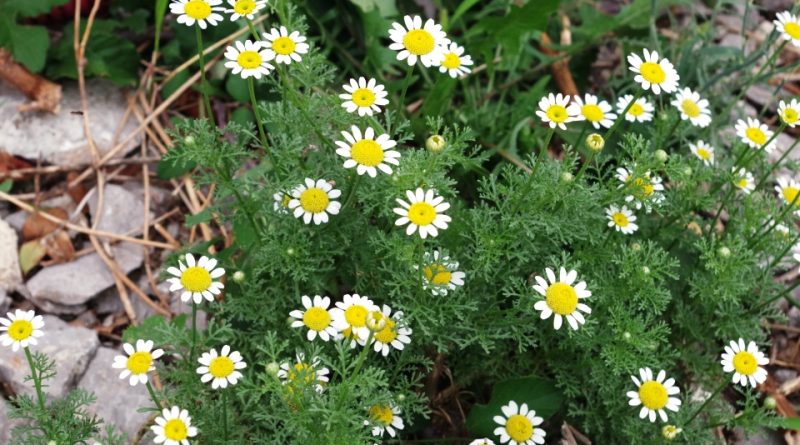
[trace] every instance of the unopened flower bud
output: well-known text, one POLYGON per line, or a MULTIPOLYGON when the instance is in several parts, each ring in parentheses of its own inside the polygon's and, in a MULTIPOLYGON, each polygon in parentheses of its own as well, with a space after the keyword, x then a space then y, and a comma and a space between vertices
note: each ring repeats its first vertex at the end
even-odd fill
POLYGON ((566 183, 570 183, 574 180, 574 176, 569 172, 563 172, 561 175, 561 181, 566 183))
POLYGON ((731 253, 730 249, 728 247, 722 246, 724 247, 720 247, 718 250, 719 255, 723 257, 729 257, 731 253))
POLYGON ((631 246, 631 249, 634 251, 640 251, 642 248, 641 244, 637 243, 633 243, 631 246))
POLYGON ((387 322, 385 316, 379 311, 373 311, 368 314, 366 321, 366 324, 368 329, 373 332, 379 332, 383 330, 386 326, 387 322))
POLYGON ((763 404, 763 406, 768 409, 775 409, 777 405, 777 403, 776 399, 770 396, 768 396, 764 399, 763 404))
POLYGON ((651 271, 649 267, 645 266, 643 266, 641 270, 642 270, 642 273, 646 275, 650 274, 651 271))
POLYGON ((266 373, 271 376, 276 377, 279 371, 280 371, 280 367, 278 363, 274 362, 269 362, 265 367, 266 373))
POLYGON ((598 152, 602 151, 605 145, 605 141, 602 135, 596 133, 592 133, 586 138, 585 142, 587 147, 594 152, 598 152))
POLYGON ((656 151, 654 155, 656 159, 660 162, 665 162, 668 158, 668 154, 663 150, 660 149, 656 151))
POLYGON ((662 435, 665 439, 670 441, 675 439, 682 431, 682 429, 674 425, 665 425, 662 429, 662 435))
POLYGON ((192 135, 187 135, 184 139, 183 141, 185 145, 189 146, 193 146, 194 145, 196 141, 194 136, 192 135))
POLYGON ((426 148, 430 151, 434 153, 441 152, 445 148, 446 144, 446 140, 440 135, 431 135, 426 141, 426 148))
POLYGON ((234 282, 239 283, 243 282, 245 278, 244 272, 240 271, 240 270, 235 272, 234 273, 232 277, 234 282))
POLYGON ((630 332, 626 331, 623 334, 623 339, 627 341, 628 341, 632 338, 632 334, 630 332))
POLYGON ((398 402, 402 402, 405 401, 406 397, 404 394, 399 394, 396 398, 396 399, 398 402))
POLYGON ((293 256, 295 254, 295 250, 293 248, 290 248, 286 249, 286 254, 289 256, 293 256))
POLYGON ((685 176, 691 176, 693 174, 693 170, 689 167, 686 167, 683 172, 685 176))

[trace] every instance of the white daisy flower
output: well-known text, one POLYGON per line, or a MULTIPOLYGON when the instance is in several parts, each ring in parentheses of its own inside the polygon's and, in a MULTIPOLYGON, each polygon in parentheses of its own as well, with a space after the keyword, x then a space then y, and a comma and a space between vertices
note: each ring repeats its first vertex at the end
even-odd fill
POLYGON ((630 194, 625 197, 625 201, 629 203, 634 203, 636 209, 640 210, 643 206, 648 214, 652 211, 652 204, 660 205, 665 199, 663 194, 664 188, 661 177, 652 174, 648 171, 640 176, 633 175, 633 172, 624 167, 618 167, 616 176, 622 184, 618 188, 628 187, 630 194))
POLYGON ((378 169, 387 174, 392 174, 394 170, 387 164, 398 165, 401 155, 398 151, 392 150, 397 144, 388 134, 382 134, 375 139, 375 131, 370 126, 364 130, 363 137, 361 130, 356 126, 352 126, 350 132, 342 131, 341 133, 345 140, 334 142, 339 148, 335 151, 339 155, 347 158, 343 165, 346 169, 356 167, 356 171, 360 176, 366 173, 371 177, 376 177, 378 169))
POLYGON ((230 345, 224 345, 219 353, 213 348, 208 352, 204 352, 198 360, 201 366, 196 369, 196 372, 201 375, 201 383, 207 383, 211 381, 212 389, 225 388, 229 385, 235 385, 242 376, 240 370, 246 368, 246 364, 243 360, 241 354, 237 351, 231 352, 230 345))
POLYGON ((664 370, 660 371, 654 380, 651 368, 640 368, 639 373, 640 379, 635 376, 630 376, 638 389, 637 391, 629 391, 626 395, 630 398, 629 403, 630 406, 636 406, 643 405, 638 416, 642 419, 649 416, 650 422, 655 422, 657 413, 663 422, 668 421, 666 409, 677 413, 681 404, 681 400, 675 397, 669 397, 679 394, 680 390, 675 384, 675 380, 671 378, 666 380, 666 374, 664 370))
POLYGON ((791 42, 795 46, 800 47, 800 21, 797 16, 788 11, 784 11, 776 15, 777 19, 772 22, 776 25, 776 30, 780 33, 784 40, 791 42))
POLYGON ((224 287, 223 283, 215 280, 221 277, 225 274, 225 270, 221 267, 217 268, 217 260, 202 255, 196 263, 194 257, 190 252, 185 255, 186 266, 182 261, 179 261, 179 267, 168 267, 167 272, 174 277, 167 280, 171 285, 169 289, 171 292, 182 291, 180 298, 183 302, 187 302, 191 300, 196 304, 200 304, 204 298, 209 302, 214 301, 214 296, 219 294, 224 287))
POLYGON ((230 21, 235 21, 242 17, 244 17, 249 20, 253 20, 257 12, 266 7, 268 0, 228 0, 228 4, 233 8, 224 10, 226 13, 231 14, 230 21))
POLYGON ((700 97, 698 93, 693 91, 689 88, 684 88, 676 92, 675 99, 670 103, 679 110, 681 119, 690 121, 695 126, 703 128, 708 126, 711 122, 711 114, 709 101, 700 97))
POLYGON ((606 213, 609 220, 608 227, 614 227, 616 231, 621 232, 627 235, 631 234, 638 230, 638 226, 635 222, 637 218, 636 217, 631 210, 624 206, 620 209, 617 205, 612 205, 606 209, 606 213))
MULTIPOLYGON (((458 271, 459 263, 450 259, 450 257, 438 250, 431 252, 425 252, 423 256, 423 289, 427 290, 429 289, 434 296, 446 296, 448 291, 455 290, 457 286, 464 286, 465 273, 458 271)), ((419 271, 419 265, 414 264, 414 269, 419 271)))
POLYGON ((361 76, 358 80, 350 78, 350 83, 342 86, 346 93, 338 95, 343 101, 342 105, 348 113, 358 112, 358 116, 373 116, 373 114, 381 112, 381 106, 388 105, 389 101, 385 98, 389 95, 384 86, 380 84, 373 78, 367 79, 361 76))
POLYGON ((310 224, 313 218, 314 224, 318 225, 329 221, 329 214, 334 215, 338 214, 341 208, 341 203, 334 199, 341 197, 341 191, 333 188, 331 184, 323 179, 315 181, 310 178, 306 178, 304 184, 297 187, 293 190, 291 194, 293 198, 288 202, 288 208, 293 211, 294 216, 298 219, 302 217, 305 224, 310 224))
POLYGON ((187 410, 174 406, 170 409, 164 408, 160 416, 156 417, 155 424, 150 427, 155 436, 154 442, 157 444, 172 445, 189 445, 189 438, 196 436, 198 433, 197 429, 191 425, 191 419, 187 410))
POLYGON ((501 407, 502 415, 497 415, 493 417, 494 422, 501 425, 494 430, 494 434, 498 436, 501 444, 509 443, 509 445, 529 445, 544 444, 546 432, 541 428, 536 428, 543 423, 543 418, 536 416, 535 410, 529 410, 526 403, 519 405, 514 401, 509 401, 508 404, 501 407))
POLYGON ((755 181, 752 173, 748 171, 744 168, 737 168, 735 165, 732 169, 733 177, 733 182, 734 186, 741 190, 746 194, 750 194, 755 188, 755 181))
POLYGON ((731 341, 729 346, 725 346, 721 362, 724 372, 729 373, 733 373, 732 382, 746 387, 749 383, 754 389, 757 385, 765 382, 769 373, 762 366, 769 365, 769 359, 758 348, 755 342, 751 341, 745 346, 745 341, 741 338, 737 341, 731 341))
POLYGON ((225 8, 219 7, 223 0, 173 0, 170 4, 170 13, 178 15, 177 22, 188 26, 192 26, 196 23, 202 29, 206 29, 208 25, 215 26, 225 18, 217 12, 223 12, 225 8))
POLYGON ((493 441, 488 438, 479 438, 481 439, 476 439, 469 443, 469 445, 496 445, 493 441))
MULTIPOLYGON (((766 125, 761 123, 756 119, 748 117, 746 121, 741 119, 736 122, 735 127, 738 136, 742 142, 754 149, 759 149, 772 139, 774 134, 766 125)), ((776 142, 774 139, 764 148, 767 153, 773 151, 776 147, 776 142)))
POLYGON ((309 297, 305 295, 301 298, 305 311, 297 310, 291 311, 289 315, 296 320, 291 323, 292 328, 305 327, 308 329, 306 337, 309 341, 313 341, 319 334, 320 339, 328 342, 331 338, 336 339, 338 335, 336 328, 332 324, 333 320, 332 315, 329 311, 331 301, 329 297, 314 296, 313 300, 309 297))
MULTIPOLYGON (((403 350, 406 344, 411 342, 410 336, 412 333, 412 329, 406 326, 403 321, 403 311, 397 311, 392 316, 390 307, 384 304, 381 311, 373 311, 368 314, 369 318, 383 327, 372 335, 372 346, 375 352, 381 352, 383 356, 387 356, 392 348, 399 350, 403 350)), ((366 339, 361 341, 361 344, 366 346, 366 339)))
POLYGON ((301 55, 306 54, 309 49, 306 37, 301 35, 298 31, 294 31, 290 34, 285 26, 280 26, 280 28, 273 28, 268 32, 261 33, 264 39, 262 46, 272 53, 276 62, 280 64, 289 64, 293 61, 300 62, 302 59, 301 55))
POLYGON ((309 361, 306 361, 304 354, 298 351, 295 363, 282 363, 278 372, 277 376, 287 388, 289 392, 294 393, 296 389, 302 389, 308 387, 313 387, 316 392, 322 393, 324 389, 324 385, 329 382, 329 369, 325 367, 320 367, 320 359, 316 357, 309 361))
POLYGON ((628 106, 635 96, 628 94, 619 98, 617 104, 617 110, 620 114, 625 113, 625 119, 630 122, 647 122, 652 121, 654 114, 654 106, 643 97, 638 98, 635 103, 628 108, 628 106), (624 111, 628 109, 626 113, 624 111))
POLYGON ((401 207, 392 209, 396 214, 400 216, 395 222, 396 226, 400 226, 408 224, 406 231, 406 235, 411 235, 418 230, 420 237, 424 239, 429 235, 433 237, 438 236, 438 229, 446 230, 452 218, 442 213, 450 209, 450 204, 444 202, 444 198, 440 196, 436 196, 434 190, 428 190, 426 191, 421 188, 417 188, 415 192, 410 191, 406 191, 408 202, 401 199, 395 199, 401 207))
POLYGON ((163 356, 164 352, 162 349, 153 350, 154 342, 150 340, 147 341, 138 339, 135 347, 127 342, 123 344, 123 350, 127 355, 116 355, 111 367, 122 370, 118 378, 122 379, 129 378, 130 385, 134 386, 138 383, 144 384, 148 382, 148 373, 155 370, 154 361, 163 356))
POLYGON ((379 307, 372 302, 367 296, 361 296, 357 294, 349 295, 347 294, 343 296, 343 301, 334 303, 336 307, 329 311, 333 319, 332 323, 334 327, 345 339, 350 341, 351 348, 356 346, 360 342, 365 342, 369 334, 369 330, 366 324, 368 314, 374 311, 379 311, 379 307))
POLYGON ((0 318, 0 342, 5 346, 12 346, 12 351, 16 352, 21 348, 26 348, 30 345, 34 345, 38 344, 37 338, 42 337, 45 333, 41 330, 44 326, 43 316, 35 315, 33 310, 29 311, 25 311, 18 309, 13 312, 8 312, 6 318, 0 318))
POLYGON ((608 128, 612 127, 617 116, 616 114, 612 113, 612 106, 607 102, 603 100, 599 100, 598 97, 587 93, 583 99, 577 95, 573 97, 573 101, 568 108, 568 115, 574 116, 573 121, 588 121, 596 129, 603 127, 608 128))
POLYGON ((689 143, 689 147, 692 154, 702 161, 705 166, 713 166, 715 162, 715 152, 714 147, 708 144, 702 140, 699 140, 695 143, 689 143))
POLYGON ((247 40, 244 42, 237 41, 232 45, 228 46, 224 55, 227 61, 224 66, 230 69, 234 75, 239 75, 244 79, 251 77, 258 79, 269 74, 275 67, 268 62, 274 58, 274 53, 261 47, 261 43, 247 40))
POLYGON ((374 436, 382 437, 388 432, 390 437, 396 437, 396 430, 402 430, 405 424, 400 416, 400 409, 395 405, 374 405, 368 409, 370 420, 365 420, 363 425, 373 425, 372 434, 374 436))
POLYGON ((289 210, 289 203, 293 197, 291 195, 283 192, 277 192, 273 194, 273 210, 278 213, 286 214, 289 210))
POLYGON ((418 60, 426 67, 434 66, 441 61, 441 51, 450 41, 440 25, 435 23, 431 18, 423 24, 421 16, 404 16, 405 27, 399 23, 393 23, 388 35, 393 43, 389 44, 389 49, 398 51, 397 60, 406 60, 409 66, 415 65, 418 60))
POLYGON ((587 305, 580 302, 581 299, 589 298, 592 294, 586 287, 586 283, 581 281, 574 285, 578 273, 574 270, 567 271, 564 267, 561 267, 558 279, 552 269, 546 267, 545 272, 549 283, 542 277, 538 275, 534 277, 537 284, 533 285, 533 289, 543 296, 544 300, 537 301, 534 305, 534 309, 540 312, 541 319, 546 319, 554 315, 553 327, 557 330, 562 326, 563 318, 566 318, 568 323, 573 330, 577 330, 580 324, 585 324, 585 319, 582 313, 590 314, 591 310, 587 305))
POLYGON ((645 90, 650 90, 657 95, 663 91, 666 93, 672 93, 677 90, 680 77, 670 61, 665 58, 660 59, 657 52, 644 49, 644 61, 637 53, 632 53, 627 56, 627 60, 630 66, 629 70, 637 74, 634 79, 645 90))
POLYGON ((800 102, 793 98, 789 103, 782 100, 779 103, 778 114, 781 120, 789 127, 794 128, 800 121, 800 102))
POLYGON ((473 61, 470 55, 464 55, 465 49, 454 42, 452 42, 448 45, 440 49, 440 55, 441 59, 439 63, 439 69, 441 73, 447 73, 453 78, 464 77, 471 72, 471 66, 473 65, 473 61))
POLYGON ((575 116, 568 111, 568 107, 570 102, 570 97, 566 95, 549 93, 549 95, 541 98, 538 104, 539 110, 536 111, 536 114, 543 122, 548 124, 551 129, 557 127, 566 131, 566 124, 575 120, 575 116))
MULTIPOLYGON (((776 179, 778 184, 774 187, 776 191, 783 200, 785 204, 790 205, 794 202, 794 207, 800 208, 800 198, 797 197, 800 192, 800 184, 792 178, 784 177, 780 177, 776 179)), ((800 212, 798 209, 795 213, 800 212)))

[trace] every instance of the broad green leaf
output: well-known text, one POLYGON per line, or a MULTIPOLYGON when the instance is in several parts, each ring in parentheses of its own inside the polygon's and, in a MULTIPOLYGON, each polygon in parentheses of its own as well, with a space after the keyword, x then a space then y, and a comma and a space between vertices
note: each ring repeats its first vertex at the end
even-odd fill
POLYGON ((71 0, 16 0, 4 3, 4 9, 8 8, 11 13, 15 12, 23 17, 33 17, 47 13, 49 13, 54 7, 63 5, 69 2, 71 0))
POLYGON ((185 222, 186 226, 192 226, 203 223, 207 223, 211 220, 212 214, 209 208, 207 208, 196 214, 186 216, 185 222))
POLYGON ((130 326, 123 332, 122 337, 123 341, 129 343, 134 343, 140 339, 150 340, 159 345, 167 343, 171 340, 168 334, 170 329, 185 327, 187 316, 186 314, 182 314, 175 317, 169 322, 161 315, 151 316, 143 320, 139 326, 130 326))
POLYGON ((366 13, 376 10, 379 12, 382 17, 390 17, 395 15, 398 13, 395 0, 349 0, 354 4, 358 6, 366 13))
POLYGON ((46 29, 41 26, 24 26, 14 25, 8 31, 11 41, 12 46, 11 48, 14 59, 28 68, 32 72, 40 72, 45 66, 49 45, 49 36, 46 29))
POLYGON ((13 181, 10 179, 8 179, 1 183, 0 184, 0 192, 2 192, 6 193, 10 192, 13 185, 13 181))
POLYGON ((160 39, 163 22, 166 12, 168 4, 168 0, 156 0, 154 15, 155 21, 155 25, 154 44, 156 49, 160 48, 160 39))
POLYGON ((248 82, 237 75, 228 75, 225 84, 225 89, 232 98, 241 103, 249 103, 250 101, 248 82))
POLYGON ((26 274, 31 270, 38 265, 47 253, 47 249, 41 241, 41 239, 35 239, 25 243, 20 247, 19 254, 19 259, 20 267, 23 273, 26 274))
POLYGON ((449 27, 452 27, 453 24, 457 22, 459 18, 465 14, 468 10, 477 4, 481 0, 463 0, 460 4, 456 9, 449 22, 449 27))
POLYGON ((441 114, 444 109, 448 106, 453 95, 453 91, 457 83, 456 79, 451 78, 449 75, 443 74, 438 76, 439 78, 431 89, 425 96, 425 101, 422 108, 422 114, 429 116, 436 116, 441 114))
POLYGON ((494 35, 496 42, 501 44, 508 53, 517 54, 521 46, 521 39, 532 31, 540 31, 544 30, 549 18, 558 8, 561 0, 529 0, 523 7, 512 6, 510 12, 503 18, 489 17, 480 21, 475 27, 494 35))
POLYGON ((800 418, 784 418, 770 419, 769 426, 781 428, 791 430, 800 430, 800 418))
POLYGON ((233 222, 233 231, 236 242, 239 246, 250 246, 255 244, 258 239, 258 234, 256 230, 245 215, 240 213, 241 214, 237 214, 233 222))
POLYGON ((176 156, 171 156, 168 154, 165 158, 160 161, 157 167, 157 174, 160 179, 172 179, 177 178, 185 174, 194 168, 196 164, 192 162, 185 162, 176 156))

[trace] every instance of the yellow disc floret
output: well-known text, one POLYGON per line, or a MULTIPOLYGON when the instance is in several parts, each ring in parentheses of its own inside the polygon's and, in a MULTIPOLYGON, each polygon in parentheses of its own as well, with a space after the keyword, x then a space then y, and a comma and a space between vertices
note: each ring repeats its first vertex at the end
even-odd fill
POLYGON ((380 144, 371 139, 361 139, 351 146, 351 156, 353 160, 362 165, 370 167, 378 166, 384 160, 384 151, 380 144))
POLYGON ((644 406, 652 410, 659 410, 664 408, 668 401, 668 394, 664 385, 655 381, 650 380, 643 383, 639 388, 639 398, 644 406))
POLYGON ((568 315, 573 313, 577 307, 578 303, 578 294, 572 286, 562 282, 557 282, 549 286, 546 291, 546 303, 551 310, 557 314, 562 315, 568 315))
POLYGON ((352 305, 344 311, 345 318, 347 322, 350 326, 357 327, 364 327, 366 324, 366 320, 368 312, 364 306, 358 305, 352 305))
POLYGON ((166 438, 178 442, 184 440, 188 437, 188 430, 185 423, 179 419, 170 419, 164 426, 164 434, 166 438))
POLYGON ((652 62, 643 62, 640 67, 640 72, 643 78, 648 82, 652 84, 660 84, 666 80, 666 73, 659 64, 652 62))
POLYGON ((228 357, 223 356, 219 356, 211 360, 209 367, 209 373, 216 378, 223 378, 227 377, 233 373, 235 368, 232 360, 228 357))
POLYGON ((211 273, 204 268, 199 266, 194 266, 186 269, 181 275, 180 282, 185 289, 192 292, 202 292, 208 290, 212 283, 211 273))
POLYGON ((433 206, 425 202, 416 202, 409 207, 408 212, 408 217, 411 222, 419 226, 426 226, 431 224, 435 220, 437 213, 433 206))
POLYGON ((534 429, 530 420, 525 416, 517 414, 509 417, 506 422, 505 428, 507 433, 511 438, 513 440, 519 443, 524 442, 532 437, 534 429))
POLYGON ((30 337, 33 333, 34 329, 33 325, 30 321, 26 320, 18 319, 13 322, 9 325, 7 333, 11 339, 18 342, 26 339, 30 337))
POLYGON ((791 186, 787 186, 781 190, 783 197, 786 201, 786 202, 791 204, 793 202, 797 199, 799 192, 800 194, 800 189, 791 186))
POLYGON ((291 38, 286 36, 282 36, 274 40, 272 44, 272 49, 277 53, 281 55, 289 55, 294 52, 296 47, 296 43, 291 38))
POLYGON ((747 376, 754 375, 758 368, 758 364, 755 357, 752 353, 745 351, 740 351, 734 356, 732 361, 734 368, 738 373, 747 376))
POLYGON ((247 50, 240 53, 237 58, 237 62, 242 68, 247 69, 253 69, 258 67, 264 62, 261 56, 257 51, 247 50))
POLYGON ((643 106, 636 102, 634 102, 630 107, 628 110, 628 114, 637 117, 641 115, 645 112, 645 110, 643 106))
POLYGON ((746 137, 753 142, 758 145, 762 145, 766 143, 767 139, 766 135, 760 128, 754 127, 749 127, 745 132, 746 137))
POLYGON ((793 22, 789 22, 785 24, 784 25, 784 31, 790 36, 794 39, 800 39, 800 24, 793 22))
POLYGON ((424 268, 424 274, 427 281, 435 285, 445 285, 449 283, 453 274, 443 265, 434 263, 434 264, 429 265, 424 268))
POLYGON ((376 97, 372 90, 368 88, 359 88, 351 94, 353 102, 360 107, 369 107, 375 103, 376 97))
POLYGON ((303 191, 299 199, 301 207, 306 211, 312 213, 319 213, 326 210, 330 202, 330 200, 326 192, 318 188, 309 188, 303 191))
POLYGON ((599 122, 604 119, 605 115, 601 108, 597 105, 593 104, 587 104, 582 107, 581 112, 586 119, 591 122, 599 122))
POLYGON ((211 15, 212 11, 211 6, 204 0, 192 0, 185 4, 184 10, 187 15, 192 18, 196 20, 201 20, 205 19, 211 15))
POLYGON ((386 426, 390 425, 392 423, 394 416, 392 409, 386 405, 373 405, 369 410, 369 415, 374 421, 386 426))
POLYGON ((376 332, 374 336, 376 340, 380 342, 385 344, 389 344, 397 338, 396 324, 395 321, 389 318, 385 318, 386 323, 384 328, 380 331, 376 332))
POLYGON ((238 0, 234 6, 234 11, 238 14, 243 15, 247 15, 251 13, 255 10, 256 6, 256 2, 253 0, 238 0))
POLYGON ((627 227, 629 223, 628 217, 623 213, 621 212, 615 212, 612 217, 614 224, 620 227, 627 227))
POLYGON ((688 117, 693 118, 700 116, 701 111, 698 105, 693 101, 689 99, 685 99, 681 104, 681 109, 688 117))
POLYGON ((566 122, 569 117, 569 115, 566 108, 560 105, 552 105, 547 110, 546 114, 551 121, 557 123, 561 123, 566 122))
POLYGON ((139 351, 130 355, 127 360, 126 367, 131 373, 135 375, 139 375, 147 373, 150 369, 152 364, 152 355, 148 352, 143 351, 139 351))
POLYGON ((461 65, 461 61, 458 55, 452 52, 448 52, 445 56, 441 63, 441 65, 448 69, 458 69, 461 65))
POLYGON ((310 329, 316 331, 321 331, 330 325, 331 318, 328 312, 324 309, 320 307, 311 307, 304 312, 303 317, 303 323, 310 329))
POLYGON ((413 54, 419 56, 429 54, 434 50, 435 44, 434 37, 429 32, 422 29, 416 29, 408 32, 406 34, 403 38, 403 44, 406 49, 413 54))

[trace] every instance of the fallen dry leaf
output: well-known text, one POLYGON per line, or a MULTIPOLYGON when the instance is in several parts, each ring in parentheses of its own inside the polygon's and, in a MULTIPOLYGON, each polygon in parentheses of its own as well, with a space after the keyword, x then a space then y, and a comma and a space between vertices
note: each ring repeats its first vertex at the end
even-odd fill
POLYGON ((75 256, 75 250, 70 238, 66 231, 62 229, 43 238, 42 242, 46 248, 47 256, 56 262, 61 263, 71 261, 75 256))
POLYGON ((22 231, 23 239, 27 241, 41 238, 59 229, 60 225, 41 216, 40 211, 64 220, 68 219, 68 213, 64 209, 58 208, 41 208, 38 212, 30 214, 23 226, 22 231))
POLYGON ((19 259, 20 267, 23 273, 26 274, 40 263, 47 253, 47 248, 40 242, 40 238, 35 240, 32 240, 25 243, 20 247, 19 254, 19 259))

